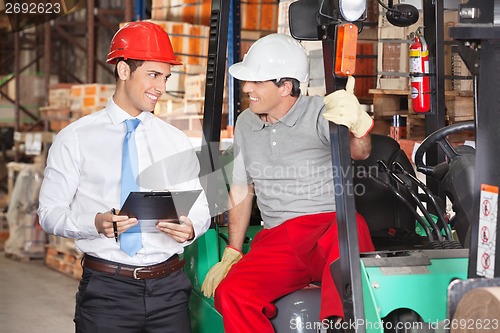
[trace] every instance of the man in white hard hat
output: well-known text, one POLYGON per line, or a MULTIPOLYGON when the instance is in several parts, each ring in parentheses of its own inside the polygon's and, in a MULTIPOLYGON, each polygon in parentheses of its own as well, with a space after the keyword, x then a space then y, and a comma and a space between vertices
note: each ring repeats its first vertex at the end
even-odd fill
MULTIPOLYGON (((269 320, 276 314, 274 300, 306 286, 313 281, 322 281, 321 319, 343 315, 342 305, 329 270, 329 264, 339 257, 331 151, 328 120, 349 127, 352 159, 366 159, 371 151, 370 131, 373 125, 371 117, 363 111, 353 93, 354 79, 349 78, 346 88, 325 97, 300 95, 300 83, 308 80, 308 57, 301 44, 288 35, 270 34, 254 43, 242 61, 231 66, 228 73, 245 82, 242 90, 248 94, 250 105, 239 117, 235 129, 234 146, 235 160, 230 195, 235 204, 229 211, 229 244, 226 248, 222 260, 209 271, 202 286, 203 293, 208 297, 215 293, 215 307, 222 314, 226 333, 262 332, 275 332, 269 320), (248 254, 244 256, 241 252, 250 217, 254 194, 264 223, 264 229, 255 236, 248 254)), ((374 251, 366 222, 358 214, 357 219, 360 252, 374 251)))

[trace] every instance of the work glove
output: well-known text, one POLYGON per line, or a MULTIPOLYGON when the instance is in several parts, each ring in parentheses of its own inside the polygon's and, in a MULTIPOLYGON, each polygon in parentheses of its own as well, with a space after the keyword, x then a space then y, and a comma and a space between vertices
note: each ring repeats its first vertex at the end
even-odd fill
POLYGON ((358 138, 364 137, 371 129, 374 123, 372 118, 363 110, 362 110, 358 100, 354 94, 354 89, 355 81, 354 77, 349 76, 345 90, 339 90, 327 95, 324 99, 326 109, 323 115, 324 118, 339 125, 345 125, 354 136, 358 138))
POLYGON ((224 277, 225 277, 233 265, 239 261, 243 256, 241 252, 232 247, 227 246, 224 251, 221 261, 213 266, 208 272, 202 285, 201 290, 207 298, 211 297, 214 293, 215 290, 224 277))

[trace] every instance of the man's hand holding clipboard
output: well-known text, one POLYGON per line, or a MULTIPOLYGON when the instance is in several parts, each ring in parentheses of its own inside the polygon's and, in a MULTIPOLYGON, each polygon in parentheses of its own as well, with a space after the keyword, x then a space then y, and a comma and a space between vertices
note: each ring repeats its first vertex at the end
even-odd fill
POLYGON ((175 240, 182 243, 195 237, 192 221, 187 216, 192 206, 200 194, 202 190, 193 190, 189 191, 173 191, 151 192, 131 192, 125 202, 119 213, 121 216, 125 215, 131 218, 138 218, 142 232, 148 232, 159 231, 167 233, 175 240))
POLYGON ((156 226, 157 229, 168 234, 175 240, 180 243, 191 240, 195 237, 193 225, 191 221, 188 217, 184 216, 179 216, 179 222, 173 223, 168 220, 159 220, 156 226))

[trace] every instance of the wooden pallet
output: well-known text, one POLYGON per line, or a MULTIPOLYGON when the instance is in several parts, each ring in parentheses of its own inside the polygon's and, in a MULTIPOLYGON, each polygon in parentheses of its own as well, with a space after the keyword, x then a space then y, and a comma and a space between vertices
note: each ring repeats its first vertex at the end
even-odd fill
POLYGON ((377 89, 370 89, 368 93, 373 94, 373 98, 374 114, 375 118, 386 117, 391 117, 394 115, 404 115, 408 114, 409 107, 408 98, 409 94, 408 90, 399 90, 377 89))
POLYGON ((72 252, 65 251, 53 246, 48 245, 46 249, 45 259, 45 263, 47 266, 75 279, 80 279, 82 274, 81 260, 82 256, 81 254, 72 252))
POLYGON ((453 123, 465 121, 474 119, 474 101, 472 96, 454 96, 451 100, 447 101, 447 117, 449 124, 453 123))

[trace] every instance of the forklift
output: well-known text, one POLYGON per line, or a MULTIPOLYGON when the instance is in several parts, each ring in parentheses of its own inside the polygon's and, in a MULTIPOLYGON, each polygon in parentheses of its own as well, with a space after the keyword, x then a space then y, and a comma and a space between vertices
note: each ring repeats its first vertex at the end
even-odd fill
MULTIPOLYGON (((476 288, 487 288, 500 285, 500 266, 495 253, 498 245, 491 240, 487 242, 479 228, 493 227, 491 239, 496 240, 496 227, 500 170, 493 165, 495 148, 500 146, 500 135, 496 135, 500 119, 495 112, 499 107, 494 98, 500 95, 499 87, 493 80, 499 76, 500 34, 500 1, 469 0, 459 6, 459 23, 450 29, 450 36, 459 42, 460 54, 474 76, 476 109, 474 121, 444 127, 444 82, 441 37, 436 32, 434 57, 436 65, 431 70, 431 107, 426 116, 426 137, 416 152, 415 159, 417 170, 427 175, 427 185, 419 183, 406 161, 398 160, 401 153, 399 146, 395 146, 393 155, 381 159, 377 156, 370 156, 367 163, 377 166, 377 171, 359 179, 353 172, 347 128, 330 123, 333 167, 348 171, 334 176, 334 182, 346 190, 335 195, 339 233, 340 258, 329 267, 343 301, 344 317, 337 327, 325 327, 319 320, 319 287, 299 290, 276 301, 279 314, 271 321, 277 333, 286 332, 446 332, 454 328, 451 324, 461 299, 476 288), (355 224, 355 208, 362 214, 364 198, 353 195, 353 183, 366 180, 392 194, 392 207, 404 207, 413 218, 408 226, 424 229, 423 235, 406 234, 399 240, 409 246, 394 245, 393 239, 377 248, 376 252, 359 254, 355 224), (449 222, 442 219, 442 207, 434 200, 440 196, 449 196, 456 214, 452 223, 461 229, 460 243, 452 239, 449 222), (447 139, 450 134, 476 129, 476 149, 453 147, 447 139), (427 207, 422 206, 415 194, 419 188, 423 190, 427 207), (480 208, 487 198, 491 204, 488 211, 489 220, 485 222, 485 210, 480 208), (425 216, 414 214, 417 206, 425 216)), ((212 5, 203 129, 204 137, 200 155, 201 177, 214 218, 210 229, 185 250, 186 265, 184 269, 191 279, 193 290, 189 303, 193 333, 216 333, 224 331, 220 314, 214 309, 213 298, 206 298, 200 290, 207 271, 219 261, 228 241, 228 232, 224 222, 225 199, 230 181, 231 155, 219 149, 229 18, 237 19, 239 10, 238 1, 213 0, 212 5)), ((294 38, 304 40, 322 40, 327 93, 344 88, 346 81, 346 68, 337 70, 338 51, 348 51, 339 41, 338 31, 350 24, 362 29, 363 16, 349 17, 342 6, 342 1, 298 0, 290 6, 290 30, 294 38)), ((388 15, 402 26, 414 20, 415 10, 404 5, 393 5, 390 0, 388 15)), ((425 20, 433 20, 442 26, 443 2, 423 0, 425 20)), ((250 224, 243 250, 248 252, 254 235, 263 227, 250 224)), ((379 149, 374 145, 374 153, 387 153, 386 145, 379 149)), ((368 223, 370 208, 368 204, 365 216, 368 223)), ((366 10, 366 1, 359 2, 366 10)), ((383 143, 387 138, 375 138, 383 143)))

